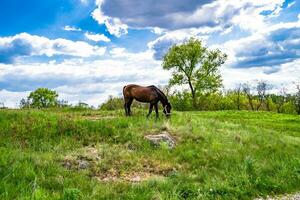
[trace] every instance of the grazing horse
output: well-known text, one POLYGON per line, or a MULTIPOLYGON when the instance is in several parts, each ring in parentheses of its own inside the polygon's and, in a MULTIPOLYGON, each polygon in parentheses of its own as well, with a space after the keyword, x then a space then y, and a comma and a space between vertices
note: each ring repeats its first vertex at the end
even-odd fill
POLYGON ((140 102, 145 102, 150 103, 149 112, 147 116, 148 117, 149 117, 152 111, 153 107, 154 106, 156 114, 156 117, 158 117, 158 104, 159 100, 162 103, 163 107, 163 111, 166 116, 169 117, 171 113, 171 105, 163 92, 153 85, 145 87, 137 85, 131 84, 123 87, 123 91, 124 101, 125 101, 124 105, 126 116, 130 116, 131 115, 131 111, 130 107, 134 99, 140 102))

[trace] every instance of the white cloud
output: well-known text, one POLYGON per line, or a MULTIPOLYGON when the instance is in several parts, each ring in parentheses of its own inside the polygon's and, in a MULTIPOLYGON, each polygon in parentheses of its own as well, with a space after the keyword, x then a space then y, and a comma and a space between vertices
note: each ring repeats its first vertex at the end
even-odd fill
POLYGON ((82 57, 99 56, 104 54, 107 47, 93 46, 85 42, 79 41, 73 41, 65 39, 60 38, 51 40, 45 37, 35 35, 31 35, 27 33, 22 33, 14 36, 6 37, 0 37, 0 55, 0 62, 9 63, 14 62, 16 58, 24 56, 46 55, 46 56, 50 57, 54 55, 67 55, 71 56, 82 57))
POLYGON ((127 32, 128 27, 125 23, 124 25, 119 18, 110 17, 103 14, 102 10, 101 12, 101 7, 104 2, 104 0, 96 0, 96 5, 99 7, 92 12, 92 17, 100 24, 105 24, 107 28, 109 33, 117 37, 119 37, 123 34, 127 34, 128 30, 127 32))
POLYGON ((110 42, 110 39, 103 34, 95 34, 87 32, 86 31, 85 36, 87 39, 92 40, 96 42, 102 41, 105 42, 110 42))
POLYGON ((172 45, 181 43, 187 40, 192 37, 203 41, 204 45, 207 39, 211 33, 219 31, 221 31, 220 27, 213 27, 215 28, 208 27, 204 27, 202 28, 198 28, 182 29, 171 31, 166 32, 155 40, 148 43, 148 48, 154 51, 154 58, 158 60, 159 60, 166 54, 168 50, 172 45))
POLYGON ((300 20, 296 21, 297 22, 280 23, 273 25, 261 30, 256 32, 249 36, 242 38, 228 41, 223 44, 213 45, 212 44, 211 48, 218 48, 227 53, 228 55, 228 59, 227 63, 229 66, 236 67, 246 68, 247 67, 274 67, 283 63, 289 63, 294 60, 300 57, 299 45, 300 45, 299 35, 300 25, 300 20))
POLYGON ((288 8, 290 8, 295 5, 296 1, 292 1, 294 2, 289 3, 287 7, 288 8))
POLYGON ((160 35, 164 33, 166 31, 163 29, 158 27, 154 27, 153 29, 152 27, 152 32, 158 35, 160 35))
POLYGON ((63 29, 63 30, 68 31, 83 31, 81 29, 73 26, 66 25, 63 29))
POLYGON ((18 107, 21 100, 23 98, 29 95, 29 91, 19 92, 14 92, 8 91, 4 89, 0 90, 0 103, 3 103, 5 107, 13 108, 17 108, 18 107))
POLYGON ((87 5, 89 2, 89 0, 80 0, 81 3, 85 5, 87 5))
POLYGON ((206 1, 190 0, 182 1, 180 0, 164 1, 151 0, 141 3, 134 0, 96 0, 97 9, 95 9, 92 15, 100 24, 104 24, 108 27, 109 32, 117 36, 127 33, 127 28, 143 28, 156 27, 171 30, 206 27, 208 26, 213 27, 219 26, 225 29, 233 25, 236 25, 245 30, 255 31, 268 26, 267 19, 278 15, 281 11, 284 0, 245 0, 241 1, 231 0, 222 0, 206 1), (260 14, 264 11, 271 11, 270 16, 264 16, 260 14))

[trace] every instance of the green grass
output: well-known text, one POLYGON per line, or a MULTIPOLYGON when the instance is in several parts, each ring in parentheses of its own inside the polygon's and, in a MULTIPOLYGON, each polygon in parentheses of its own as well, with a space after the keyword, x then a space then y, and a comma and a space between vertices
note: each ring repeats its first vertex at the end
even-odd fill
POLYGON ((262 112, 236 112, 232 111, 212 112, 175 112, 169 121, 161 117, 158 121, 154 118, 146 119, 146 110, 134 110, 134 116, 125 118, 122 111, 113 111, 109 112, 82 110, 84 111, 50 110, 41 111, 35 110, 0 110, 0 199, 62 199, 66 200, 83 199, 252 199, 258 196, 262 196, 296 192, 300 190, 300 116, 262 112), (102 159, 93 162, 92 166, 86 169, 67 168, 62 165, 66 156, 79 154, 87 147, 97 148, 102 159), (165 146, 155 147, 145 141, 144 135, 157 133, 167 129, 178 141, 177 146, 171 150, 165 146), (101 177, 114 174, 120 177, 125 177, 131 174, 146 172, 157 176, 135 183, 120 179, 116 181, 100 181, 101 177))

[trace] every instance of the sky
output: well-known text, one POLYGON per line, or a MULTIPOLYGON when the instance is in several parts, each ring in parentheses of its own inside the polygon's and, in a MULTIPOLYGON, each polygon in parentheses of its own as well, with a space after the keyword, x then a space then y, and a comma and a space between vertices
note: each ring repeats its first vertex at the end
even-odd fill
POLYGON ((172 73, 162 69, 161 64, 163 56, 172 45, 182 43, 193 37, 203 41, 206 46, 211 49, 219 49, 228 55, 228 60, 220 69, 225 89, 234 89, 238 83, 262 81, 267 81, 275 88, 285 87, 293 92, 294 82, 300 81, 300 0, 149 0, 145 1, 135 0, 31 0, 24 1, 13 0, 0 0, 0 100, 6 107, 18 107, 20 100, 27 97, 30 92, 40 87, 46 87, 59 92, 59 99, 63 99, 72 104, 84 102, 97 107, 107 99, 109 95, 120 96, 124 85, 131 83, 146 85, 166 85, 172 73))

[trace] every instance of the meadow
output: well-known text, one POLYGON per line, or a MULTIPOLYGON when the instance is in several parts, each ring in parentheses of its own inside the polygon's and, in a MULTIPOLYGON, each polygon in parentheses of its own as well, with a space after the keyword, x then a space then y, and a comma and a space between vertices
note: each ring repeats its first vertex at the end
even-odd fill
POLYGON ((57 109, 36 110, 32 109, 14 110, 0 110, 0 199, 60 199, 67 200, 90 199, 252 199, 269 195, 275 195, 300 191, 300 116, 270 112, 228 111, 201 112, 197 111, 181 112, 174 112, 171 119, 166 119, 161 115, 159 119, 145 117, 148 110, 134 109, 133 117, 125 117, 123 110, 114 111, 57 109), (149 134, 158 134, 165 130, 177 140, 176 148, 170 149, 165 143, 155 147, 143 137, 149 134))

